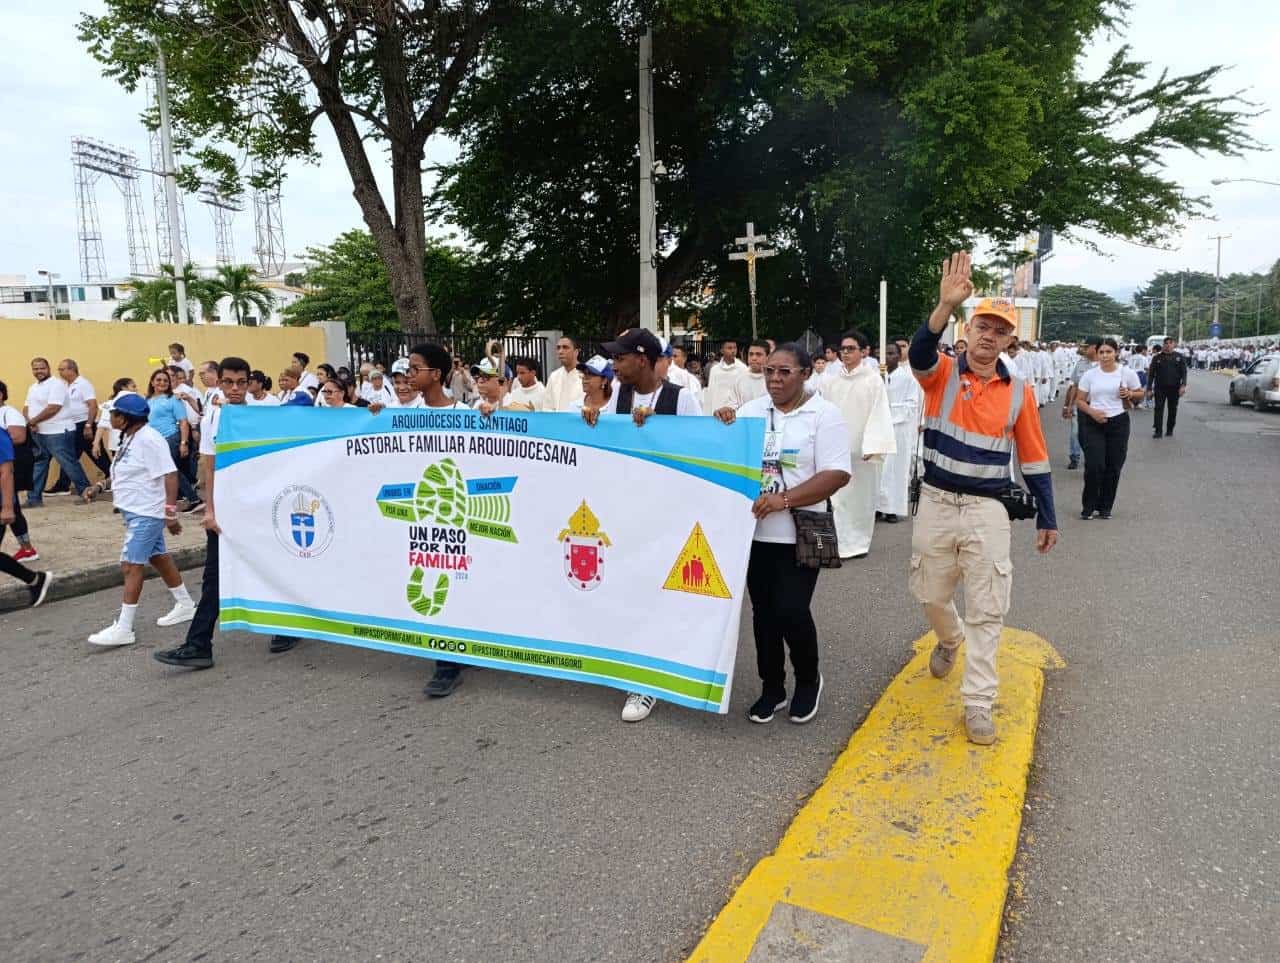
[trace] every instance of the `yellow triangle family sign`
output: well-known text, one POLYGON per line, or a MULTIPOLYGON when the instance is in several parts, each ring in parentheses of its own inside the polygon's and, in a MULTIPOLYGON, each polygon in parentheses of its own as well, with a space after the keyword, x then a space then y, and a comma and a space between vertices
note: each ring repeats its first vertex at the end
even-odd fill
POLYGON ((694 527, 663 585, 663 589, 716 598, 731 599, 732 595, 723 577, 707 539, 699 523, 695 523, 694 527))

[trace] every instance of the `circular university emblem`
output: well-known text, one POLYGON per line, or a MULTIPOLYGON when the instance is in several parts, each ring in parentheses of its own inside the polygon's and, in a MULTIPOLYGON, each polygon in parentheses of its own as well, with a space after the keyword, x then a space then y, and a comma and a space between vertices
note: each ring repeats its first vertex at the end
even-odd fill
POLYGON ((316 489, 303 485, 291 485, 282 490, 275 498, 272 505, 272 524, 277 540, 290 554, 302 559, 320 556, 332 543, 335 525, 333 513, 327 500, 316 489))

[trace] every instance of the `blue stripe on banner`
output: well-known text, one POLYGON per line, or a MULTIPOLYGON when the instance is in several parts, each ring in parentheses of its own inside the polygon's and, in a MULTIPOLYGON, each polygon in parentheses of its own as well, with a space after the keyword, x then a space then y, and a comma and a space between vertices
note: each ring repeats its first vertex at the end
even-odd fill
POLYGON ((517 476, 471 479, 466 482, 468 495, 505 494, 510 494, 513 490, 517 481, 517 476))
POLYGON ((412 483, 399 483, 383 485, 377 496, 377 500, 396 501, 411 500, 414 496, 416 486, 412 483))
MULTIPOLYGON (((444 635, 454 635, 496 644, 534 646, 553 652, 607 659, 617 662, 667 672, 695 681, 723 685, 727 682, 725 674, 664 659, 600 647, 521 636, 368 615, 341 612, 291 604, 239 598, 222 598, 219 603, 225 607, 239 606, 273 612, 335 619, 417 633, 432 632, 444 635)), ((405 652, 408 647, 389 645, 388 651, 405 652)), ((354 641, 343 637, 342 641, 365 645, 366 640, 354 641)), ((380 647, 386 644, 368 640, 371 646, 380 647)))
POLYGON ((506 430, 471 410, 437 409, 388 409, 373 417, 364 408, 336 410, 278 406, 228 406, 221 417, 216 465, 220 470, 263 455, 324 441, 381 434, 446 430, 464 434, 490 434, 572 444, 637 458, 705 480, 753 499, 759 494, 759 479, 712 466, 692 464, 679 459, 688 458, 716 461, 758 472, 763 445, 764 421, 757 418, 740 419, 727 426, 712 418, 661 418, 661 442, 651 425, 637 428, 628 416, 602 415, 594 429, 573 414, 502 412, 503 418, 526 423, 527 432, 506 430), (442 427, 423 427, 414 420, 435 416, 442 427), (228 450, 223 446, 262 440, 265 444, 228 450))
MULTIPOLYGON (((679 693, 631 682, 622 684, 604 677, 572 670, 560 670, 534 665, 524 665, 514 668, 508 663, 454 653, 432 653, 428 658, 444 658, 448 660, 482 667, 489 665, 502 670, 598 685, 603 684, 626 692, 636 691, 653 696, 661 700, 693 709, 719 712, 719 702, 695 699, 679 693)), ((318 631, 289 627, 289 635, 326 641, 401 655, 411 652, 418 654, 415 648, 370 640, 357 640, 318 631)), ((267 633, 251 623, 236 620, 219 623, 223 631, 236 630, 267 633)), ((267 627, 268 632, 275 631, 267 627)))

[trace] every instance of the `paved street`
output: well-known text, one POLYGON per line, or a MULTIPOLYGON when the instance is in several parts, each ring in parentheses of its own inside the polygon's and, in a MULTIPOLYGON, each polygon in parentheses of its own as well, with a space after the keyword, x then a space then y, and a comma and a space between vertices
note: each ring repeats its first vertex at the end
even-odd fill
MULTIPOLYGON (((156 582, 146 584, 134 650, 92 652, 82 638, 112 618, 119 590, 0 616, 4 784, 0 789, 0 838, 7 876, 0 907, 2 959, 156 959, 681 960, 746 872, 769 851, 927 627, 904 586, 910 526, 879 526, 870 558, 823 576, 816 604, 827 685, 821 716, 810 726, 752 726, 743 713, 755 693, 753 646, 744 631, 732 713, 725 718, 663 706, 639 726, 619 722, 620 692, 495 672, 472 672, 455 697, 428 705, 419 693, 429 663, 316 642, 270 657, 263 638, 235 632, 218 638, 214 670, 192 674, 154 664, 149 652, 173 638, 153 625, 169 601, 156 582)), ((1080 474, 1065 472, 1065 424, 1047 409, 1064 541, 1049 559, 1034 556, 1030 522, 1017 526, 1015 597, 1008 624, 1044 635, 1068 662, 1049 676, 1001 957, 1008 960, 1256 960, 1273 958, 1280 932, 1275 795, 1280 688, 1273 520, 1280 469, 1280 414, 1228 407, 1224 377, 1195 373, 1175 439, 1152 441, 1146 412, 1137 420, 1113 521, 1078 522, 1080 474)))

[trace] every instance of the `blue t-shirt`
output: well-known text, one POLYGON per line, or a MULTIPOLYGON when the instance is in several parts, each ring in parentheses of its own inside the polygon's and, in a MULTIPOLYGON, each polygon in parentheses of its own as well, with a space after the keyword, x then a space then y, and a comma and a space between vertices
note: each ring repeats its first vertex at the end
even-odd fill
POLYGON ((0 465, 15 461, 15 450, 11 438, 6 430, 0 428, 0 465))
POLYGON ((149 408, 149 425, 166 438, 172 438, 179 430, 179 423, 186 419, 187 409, 184 403, 175 396, 156 394, 147 399, 149 408))

